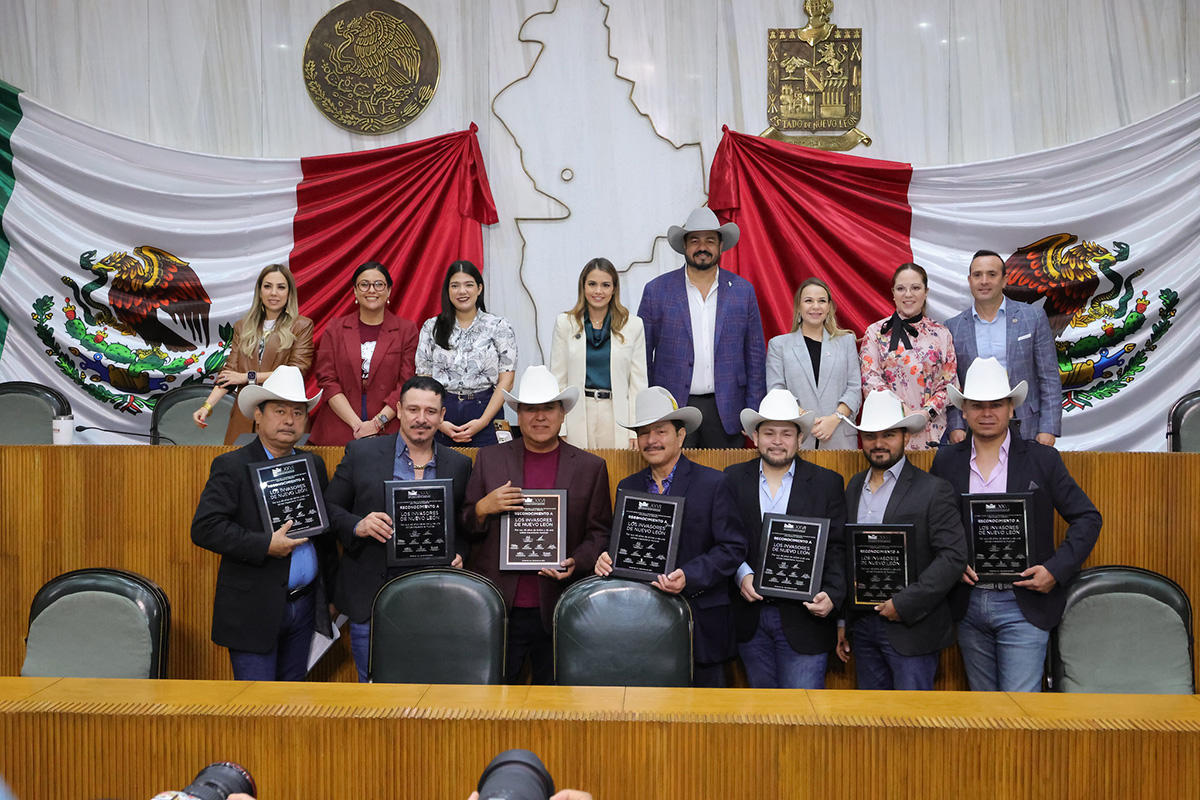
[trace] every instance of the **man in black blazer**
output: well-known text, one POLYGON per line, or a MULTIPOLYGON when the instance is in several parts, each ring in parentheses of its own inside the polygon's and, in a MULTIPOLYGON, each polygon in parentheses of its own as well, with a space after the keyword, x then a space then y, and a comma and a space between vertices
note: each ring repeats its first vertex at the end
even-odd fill
MULTIPOLYGON (((387 542, 393 535, 392 521, 386 512, 385 480, 452 479, 455 519, 461 510, 472 463, 468 457, 433 440, 444 415, 444 386, 429 376, 413 376, 403 384, 397 408, 400 431, 396 434, 368 437, 348 443, 325 496, 327 505, 345 510, 331 529, 343 545, 334 604, 350 619, 351 648, 361 683, 368 679, 370 619, 375 595, 387 581, 411 569, 387 565, 387 542)), ((450 566, 462 567, 467 542, 460 536, 455 538, 456 553, 450 566)))
MULTIPOLYGON (((849 480, 845 496, 849 521, 861 524, 911 524, 907 548, 909 584, 871 609, 855 609, 849 604, 848 639, 839 632, 838 656, 847 661, 853 640, 857 686, 861 689, 932 689, 940 651, 954 642, 953 624, 947 597, 966 565, 966 544, 957 499, 950 484, 915 467, 903 457, 909 435, 924 429, 925 417, 921 412, 905 416, 900 399, 889 390, 872 391, 864 402, 859 426, 864 454, 870 467, 849 480)), ((852 565, 853 533, 846 533, 852 565)), ((857 586, 851 586, 851 598, 857 586)))
MULTIPOLYGON (((1022 579, 1012 583, 982 583, 970 564, 951 596, 952 611, 959 622, 958 638, 970 689, 986 691, 1040 691, 1049 632, 1059 622, 1065 605, 1065 585, 1076 575, 1097 541, 1102 522, 1099 512, 1068 472, 1057 449, 1012 434, 1010 425, 1015 409, 1026 399, 1026 381, 1010 389, 1007 371, 994 358, 976 359, 969 367, 963 389, 949 388, 949 400, 960 410, 971 433, 967 440, 939 449, 930 472, 948 480, 959 494, 1030 493, 1030 567, 1022 572, 1022 579), (1063 541, 1055 548, 1053 530, 1055 509, 1069 523, 1063 541)), ((964 497, 963 517, 968 520, 968 508, 964 497)))
MULTIPOLYGON (((236 680, 303 680, 307 671, 307 659, 314 629, 331 635, 326 596, 336 563, 336 548, 331 538, 321 534, 309 539, 289 539, 290 520, 274 531, 264 530, 248 465, 293 455, 295 443, 305 429, 308 413, 319 400, 320 392, 312 398, 305 397, 303 377, 297 367, 281 366, 260 386, 246 386, 238 395, 238 409, 256 422, 257 440, 235 451, 225 453, 215 458, 191 524, 192 542, 221 555, 214 600, 211 640, 228 649, 236 680)), ((326 483, 326 467, 318 455, 311 453, 322 490, 326 483)))
MULTIPOLYGON (((702 423, 702 413, 694 407, 679 407, 670 393, 662 387, 653 386, 640 391, 635 401, 635 420, 620 424, 638 434, 638 445, 648 467, 621 480, 617 489, 682 497, 686 499, 676 557, 677 567, 668 574, 658 576, 651 585, 662 591, 683 596, 691 608, 693 617, 693 686, 719 687, 725 685, 724 665, 734 657, 735 641, 728 582, 746 556, 747 544, 729 481, 721 472, 692 462, 681 454, 685 437, 702 423)), ((596 560, 595 573, 604 576, 612 571, 612 559, 606 551, 596 560)))
POLYGON ((741 412, 742 431, 755 442, 760 457, 725 468, 725 473, 733 489, 748 542, 748 557, 735 574, 734 615, 738 648, 751 688, 824 688, 828 655, 836 648, 836 611, 845 599, 845 551, 844 544, 845 500, 843 479, 837 472, 805 462, 798 454, 799 445, 810 432, 815 413, 801 412, 794 397, 785 389, 768 391, 757 412, 749 407, 741 412), (829 519, 829 530, 818 592, 809 603, 761 596, 753 588, 755 569, 760 557, 762 516, 769 513, 829 519))

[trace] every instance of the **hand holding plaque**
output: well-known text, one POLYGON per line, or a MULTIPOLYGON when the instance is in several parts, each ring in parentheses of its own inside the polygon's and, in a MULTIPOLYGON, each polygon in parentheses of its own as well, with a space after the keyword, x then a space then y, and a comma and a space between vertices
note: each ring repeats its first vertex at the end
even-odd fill
POLYGON ((763 516, 763 526, 753 582, 754 590, 761 596, 809 602, 821 591, 821 581, 830 520, 825 518, 809 518, 776 514, 768 514, 763 516))
POLYGON ((393 522, 393 535, 387 540, 387 562, 389 566, 442 566, 450 564, 454 558, 453 483, 449 478, 415 481, 388 480, 384 483, 388 514, 393 522))
POLYGON ((537 571, 545 568, 558 569, 565 555, 567 492, 562 489, 522 489, 523 509, 503 513, 501 517, 500 558, 499 569, 504 570, 537 571))
POLYGON ((614 576, 649 582, 674 570, 685 498, 622 490, 618 491, 608 554, 612 560, 614 576))
POLYGON ((887 524, 873 525, 851 524, 845 528, 851 547, 852 576, 851 591, 853 606, 860 610, 874 610, 876 606, 886 603, 895 594, 908 585, 909 577, 907 543, 913 525, 887 524))
POLYGON ((968 534, 969 562, 977 574, 979 583, 1009 583, 1019 580, 1030 565, 1030 535, 1029 504, 1032 498, 1032 493, 1015 493, 1011 494, 969 494, 963 495, 968 507, 968 534))
POLYGON ((321 533, 328 527, 328 517, 317 477, 315 462, 308 453, 299 453, 293 456, 255 463, 248 465, 261 520, 265 531, 274 531, 290 520, 293 524, 286 535, 292 539, 307 538, 321 533))

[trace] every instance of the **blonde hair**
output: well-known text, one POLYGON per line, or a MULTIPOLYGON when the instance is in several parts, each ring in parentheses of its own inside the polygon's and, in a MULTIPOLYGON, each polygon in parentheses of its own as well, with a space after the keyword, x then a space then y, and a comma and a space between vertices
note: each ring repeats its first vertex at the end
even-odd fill
POLYGON ((810 286, 818 286, 825 291, 828 301, 828 310, 823 325, 824 329, 828 332, 831 338, 853 333, 853 331, 839 327, 836 315, 836 304, 833 299, 832 294, 827 284, 822 279, 811 277, 801 283, 794 295, 793 312, 793 332, 801 328, 801 299, 804 290, 810 286))
POLYGON ((294 342, 293 326, 298 317, 298 303, 295 280, 288 267, 280 264, 270 264, 261 270, 256 280, 250 308, 244 317, 238 323, 237 330, 240 337, 240 350, 247 358, 253 358, 257 355, 258 343, 266 316, 266 311, 261 298, 261 290, 263 282, 268 275, 277 272, 283 276, 288 286, 288 300, 276 320, 272 332, 277 335, 280 349, 288 349, 294 342))
POLYGON ((621 331, 629 317, 629 310, 620 303, 620 282, 619 275, 614 265, 606 258, 593 258, 585 264, 579 276, 577 302, 569 313, 574 319, 578 333, 583 331, 588 306, 585 293, 586 276, 592 271, 599 270, 609 275, 613 282, 613 293, 609 303, 610 325, 610 332, 624 342, 624 337, 621 331))

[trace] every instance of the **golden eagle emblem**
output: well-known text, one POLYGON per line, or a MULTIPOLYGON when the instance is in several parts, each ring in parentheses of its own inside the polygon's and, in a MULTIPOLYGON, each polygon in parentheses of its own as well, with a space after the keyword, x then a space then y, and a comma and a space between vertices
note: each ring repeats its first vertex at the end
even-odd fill
POLYGON ((363 133, 384 133, 406 125, 421 112, 433 96, 438 77, 438 53, 430 33, 419 17, 402 5, 388 0, 352 0, 333 9, 317 24, 306 45, 304 75, 310 96, 321 111, 336 124, 363 133))

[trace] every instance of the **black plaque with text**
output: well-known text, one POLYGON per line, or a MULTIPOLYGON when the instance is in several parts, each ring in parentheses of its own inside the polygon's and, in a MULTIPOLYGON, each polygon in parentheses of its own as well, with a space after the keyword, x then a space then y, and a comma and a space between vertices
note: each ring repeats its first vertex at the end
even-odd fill
POLYGON ((853 605, 858 608, 871 608, 888 600, 909 583, 907 543, 913 526, 893 524, 867 525, 846 525, 847 536, 851 544, 852 588, 853 605))
POLYGON ((751 565, 755 568, 753 583, 755 591, 762 596, 809 602, 821 591, 821 580, 830 523, 827 518, 812 518, 775 514, 764 515, 757 565, 751 565))
POLYGON ((500 570, 536 571, 545 568, 558 569, 562 560, 566 558, 565 549, 567 491, 560 489, 522 489, 524 504, 522 510, 504 513, 501 517, 500 570))
POLYGON ((608 553, 613 562, 613 576, 649 582, 674 570, 684 504, 684 497, 618 490, 608 553))
POLYGON ((1022 572, 1030 566, 1030 535, 1029 505, 1032 499, 1032 493, 1015 493, 1011 494, 964 494, 968 509, 968 537, 969 561, 981 582, 1002 583, 1020 580, 1022 572))
POLYGON ((275 531, 290 519, 294 524, 287 534, 288 538, 307 538, 321 533, 328 527, 328 518, 316 470, 316 462, 309 453, 299 453, 289 457, 254 463, 248 465, 261 520, 267 532, 275 531))
POLYGON ((386 512, 393 522, 393 535, 387 542, 387 562, 389 566, 448 566, 454 559, 453 481, 448 478, 415 481, 385 480, 386 512))

